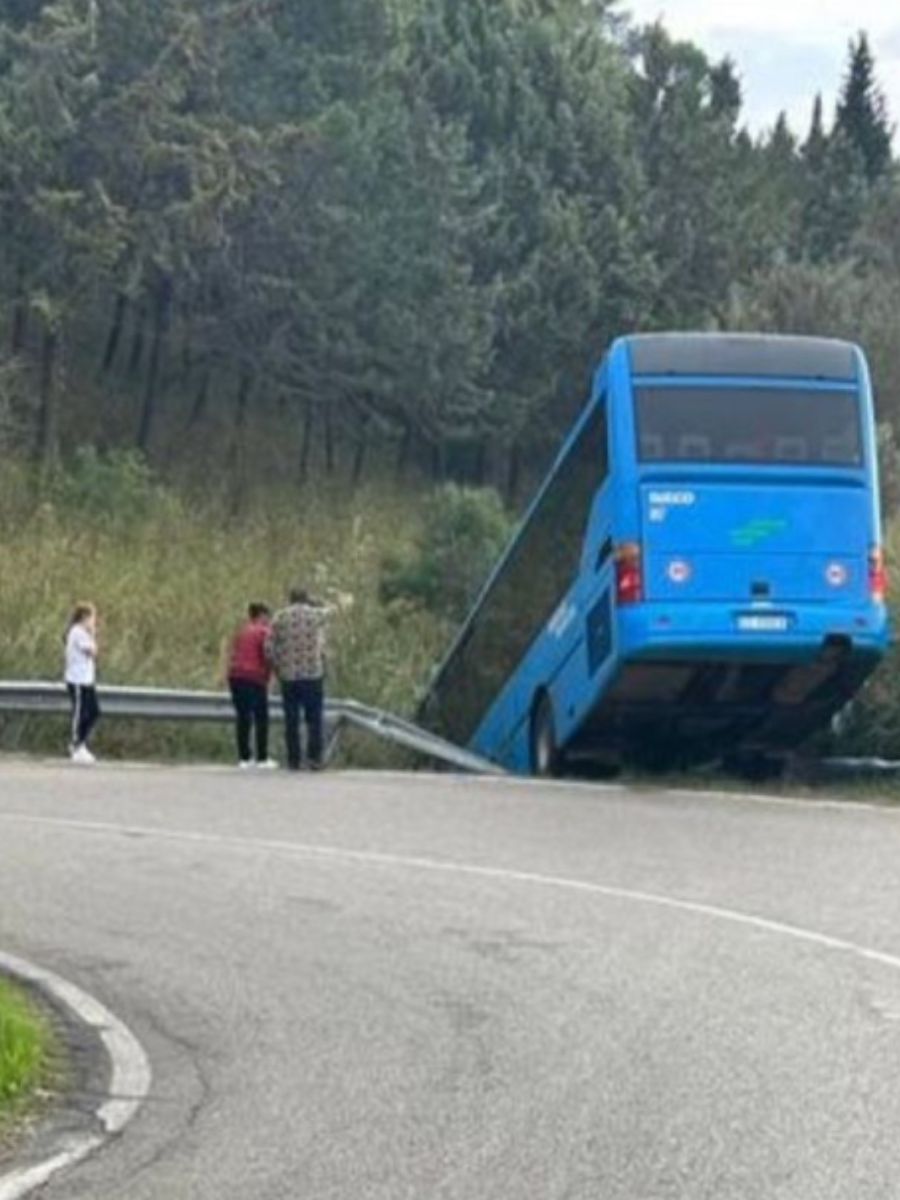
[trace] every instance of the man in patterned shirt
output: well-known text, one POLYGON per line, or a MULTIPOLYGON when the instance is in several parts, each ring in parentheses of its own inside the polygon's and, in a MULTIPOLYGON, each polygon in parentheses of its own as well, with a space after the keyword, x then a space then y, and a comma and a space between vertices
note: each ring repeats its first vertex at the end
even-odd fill
POLYGON ((302 709, 307 732, 307 750, 310 768, 318 771, 323 765, 323 723, 326 625, 332 611, 330 607, 313 602, 307 591, 298 588, 291 591, 289 606, 275 615, 267 642, 267 656, 280 681, 284 707, 286 751, 288 770, 300 770, 302 763, 300 716, 302 709))

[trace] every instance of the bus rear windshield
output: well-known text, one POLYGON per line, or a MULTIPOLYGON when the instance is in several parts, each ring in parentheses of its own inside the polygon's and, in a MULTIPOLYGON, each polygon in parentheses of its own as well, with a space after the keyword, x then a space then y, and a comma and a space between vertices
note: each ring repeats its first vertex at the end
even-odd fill
POLYGON ((795 389, 703 388, 641 387, 636 393, 640 461, 787 464, 857 467, 863 464, 859 409, 856 392, 795 389))

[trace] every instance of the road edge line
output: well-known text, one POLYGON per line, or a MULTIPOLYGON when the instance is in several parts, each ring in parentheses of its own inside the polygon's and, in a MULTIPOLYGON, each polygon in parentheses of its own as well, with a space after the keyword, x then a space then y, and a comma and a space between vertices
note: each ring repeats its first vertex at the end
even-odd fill
POLYGON ((14 1168, 0 1174, 0 1200, 19 1200, 48 1183, 54 1176, 79 1164, 124 1130, 137 1113, 149 1093, 152 1081, 152 1072, 149 1060, 139 1041, 127 1026, 95 998, 64 978, 40 966, 0 950, 0 972, 40 992, 55 1006, 63 1009, 74 1023, 89 1027, 102 1043, 110 1061, 110 1076, 105 1095, 101 1096, 91 1115, 100 1125, 102 1132, 61 1135, 54 1150, 39 1163, 14 1168))

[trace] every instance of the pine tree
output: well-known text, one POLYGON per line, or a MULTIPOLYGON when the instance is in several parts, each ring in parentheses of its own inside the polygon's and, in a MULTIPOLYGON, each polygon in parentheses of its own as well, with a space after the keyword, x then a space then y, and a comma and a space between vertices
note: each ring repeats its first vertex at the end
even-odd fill
POLYGON ((664 326, 704 326, 724 300, 740 265, 745 238, 743 227, 747 215, 744 147, 738 135, 740 89, 729 62, 714 66, 694 44, 674 41, 660 24, 643 29, 636 41, 632 84, 634 136, 642 161, 652 241, 652 253, 661 277, 652 322, 664 326))
POLYGON ((635 31, 603 0, 134 0, 0 0, 0 308, 4 343, 35 369, 40 456, 50 457, 65 390, 53 385, 68 357, 75 375, 93 375, 107 395, 96 406, 97 427, 111 442, 129 436, 156 453, 166 406, 179 396, 204 452, 215 429, 239 490, 245 444, 265 425, 299 440, 300 477, 319 441, 332 468, 349 459, 357 476, 378 441, 401 461, 484 474, 486 460, 507 461, 513 483, 521 467, 545 462, 584 396, 589 370, 613 335, 633 328, 708 326, 726 319, 729 296, 752 280, 768 280, 772 321, 805 321, 804 287, 815 285, 816 304, 807 321, 827 321, 833 294, 858 273, 874 299, 861 316, 841 302, 833 316, 878 346, 878 371, 889 382, 896 304, 898 197, 890 185, 890 130, 867 41, 855 41, 833 131, 817 99, 808 136, 798 147, 784 117, 761 139, 741 128, 741 88, 732 62, 712 63, 695 45, 673 41, 661 26, 635 31))
POLYGON ((849 110, 840 108, 833 130, 829 133, 825 130, 821 97, 817 96, 814 104, 810 130, 801 151, 803 207, 798 243, 800 254, 814 263, 835 260, 845 253, 863 217, 871 184, 862 145, 851 131, 846 115, 849 110))
POLYGON ((123 215, 98 176, 87 148, 99 105, 98 54, 91 12, 76 0, 55 0, 34 11, 28 23, 23 9, 16 10, 16 22, 1 30, 5 61, 0 68, 0 190, 3 219, 3 265, 16 281, 13 343, 24 342, 24 327, 30 317, 39 328, 39 401, 33 450, 36 460, 46 466, 56 456, 59 425, 59 377, 65 358, 70 325, 120 252, 124 238, 123 215))
POLYGON ((827 152, 828 139, 824 127, 823 104, 821 93, 815 96, 809 133, 801 149, 801 154, 805 168, 812 174, 816 174, 822 170, 827 152))
POLYGON ((803 202, 799 236, 799 250, 801 255, 815 263, 821 262, 830 256, 835 247, 834 201, 838 193, 834 190, 839 181, 835 180, 830 171, 830 141, 824 126, 823 104, 821 94, 816 95, 809 132, 801 150, 803 202))
POLYGON ((477 283, 492 295, 495 326, 492 361, 486 383, 491 402, 483 414, 483 432, 509 451, 511 493, 523 459, 543 460, 585 395, 590 368, 613 333, 644 321, 654 283, 645 251, 639 168, 630 137, 627 108, 627 63, 593 12, 576 0, 426 0, 421 17, 410 29, 416 92, 425 95, 441 120, 464 129, 469 162, 480 178, 487 216, 468 248, 477 283))
POLYGON ((876 182, 889 170, 892 159, 891 145, 892 132, 884 96, 876 82, 873 56, 865 33, 860 33, 857 43, 850 43, 850 65, 837 106, 836 128, 861 155, 868 184, 876 182))

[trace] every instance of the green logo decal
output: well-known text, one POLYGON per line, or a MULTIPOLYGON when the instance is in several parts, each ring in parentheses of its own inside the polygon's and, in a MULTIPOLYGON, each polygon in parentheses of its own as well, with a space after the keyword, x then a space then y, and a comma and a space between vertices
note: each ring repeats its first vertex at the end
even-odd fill
POLYGON ((756 519, 741 527, 731 531, 731 541, 734 546, 741 549, 752 549, 771 538, 788 530, 788 521, 784 519, 756 519))

